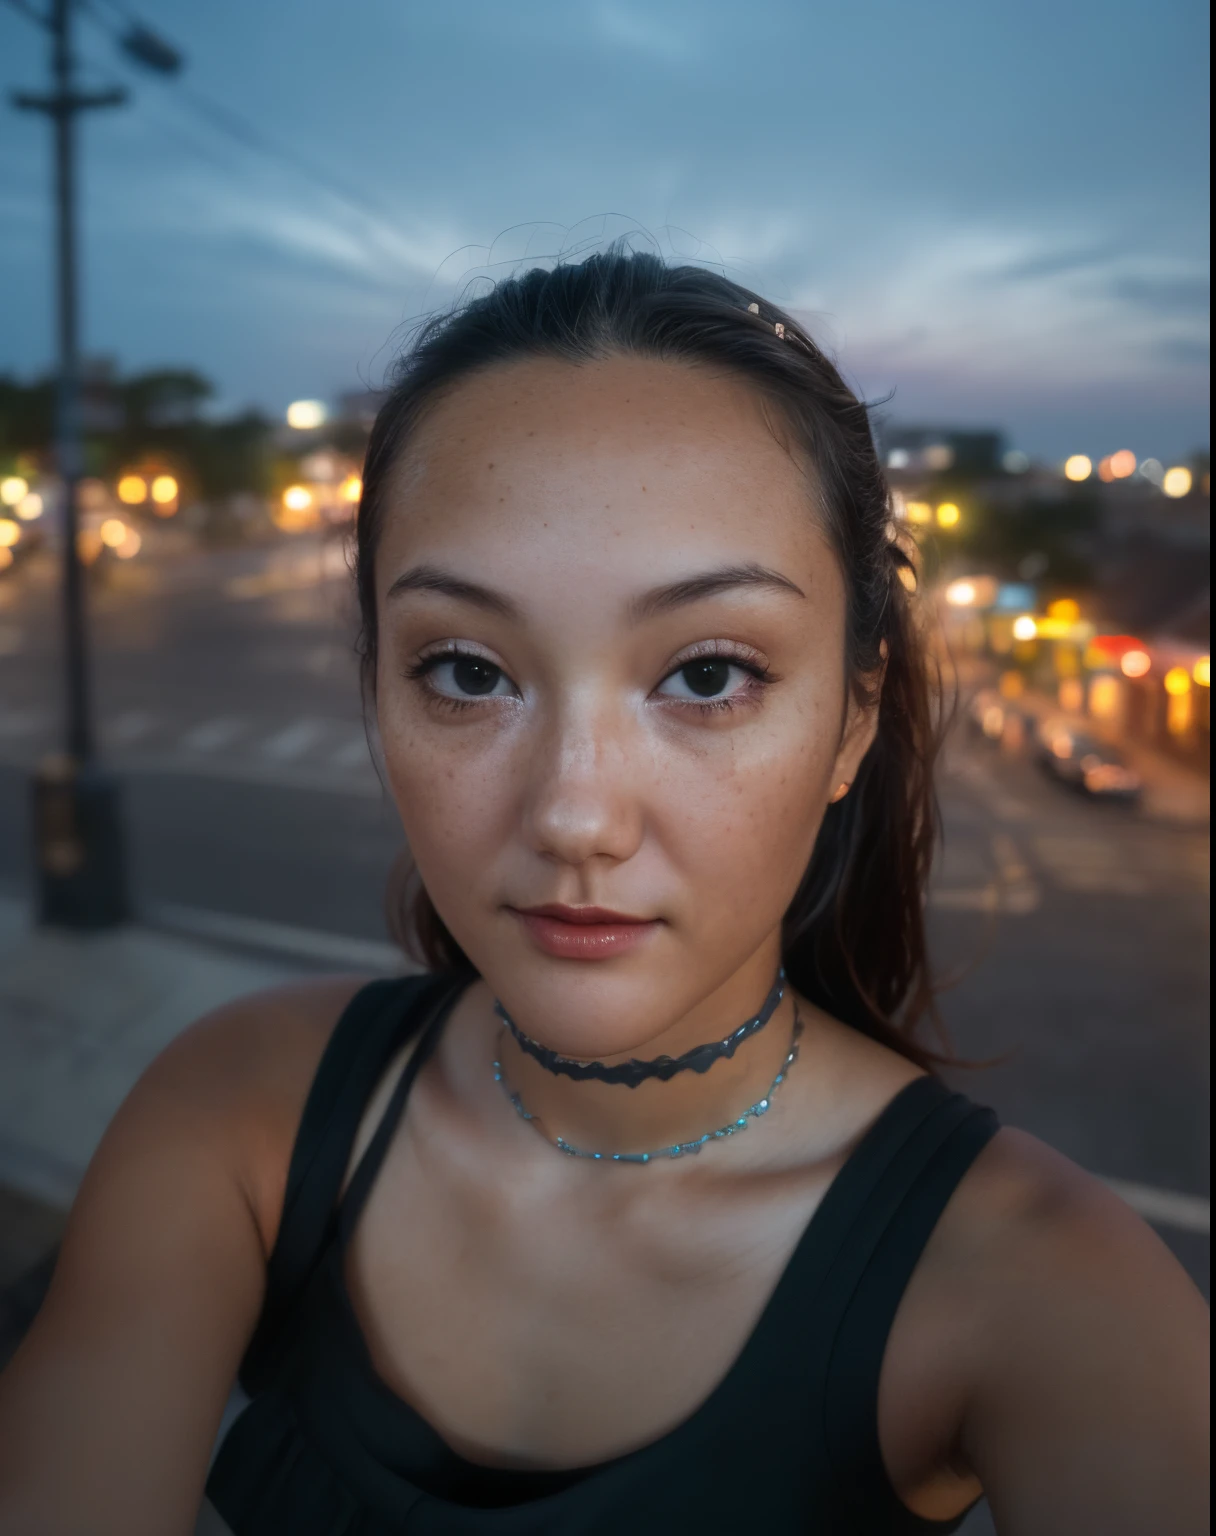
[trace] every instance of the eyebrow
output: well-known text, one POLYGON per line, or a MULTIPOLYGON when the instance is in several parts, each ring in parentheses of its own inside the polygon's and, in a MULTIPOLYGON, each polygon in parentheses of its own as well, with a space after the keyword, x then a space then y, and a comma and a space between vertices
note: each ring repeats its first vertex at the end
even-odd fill
MULTIPOLYGON (((689 604, 736 589, 759 588, 795 596, 805 600, 806 595, 793 581, 777 572, 754 563, 721 567, 652 588, 631 600, 628 606, 629 616, 637 623, 689 604)), ((511 621, 520 621, 523 615, 519 605, 504 594, 478 583, 459 577, 437 566, 424 564, 413 568, 395 579, 388 589, 386 600, 412 592, 433 592, 477 607, 511 621)))

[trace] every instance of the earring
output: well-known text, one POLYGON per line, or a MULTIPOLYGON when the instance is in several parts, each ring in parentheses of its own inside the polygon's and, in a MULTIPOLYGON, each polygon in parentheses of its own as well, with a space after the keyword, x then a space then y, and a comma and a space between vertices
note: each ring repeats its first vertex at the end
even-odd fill
POLYGON ((830 803, 834 803, 838 802, 844 798, 851 786, 848 781, 844 781, 838 787, 830 799, 830 803))

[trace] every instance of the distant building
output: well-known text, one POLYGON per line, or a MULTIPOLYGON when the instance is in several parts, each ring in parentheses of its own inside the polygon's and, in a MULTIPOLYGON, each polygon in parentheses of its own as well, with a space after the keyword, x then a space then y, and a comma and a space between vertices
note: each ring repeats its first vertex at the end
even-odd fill
POLYGON ((970 477, 999 476, 1005 469, 1005 440, 1001 431, 940 427, 897 426, 884 422, 878 425, 879 446, 887 469, 912 474, 955 472, 970 477))

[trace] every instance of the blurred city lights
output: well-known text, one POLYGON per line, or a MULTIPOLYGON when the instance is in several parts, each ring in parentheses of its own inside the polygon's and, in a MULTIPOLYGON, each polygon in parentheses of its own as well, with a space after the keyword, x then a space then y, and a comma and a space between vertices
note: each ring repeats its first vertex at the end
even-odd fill
POLYGON ((908 521, 914 524, 923 525, 931 522, 933 515, 932 507, 928 503, 916 501, 906 503, 906 516, 908 521))
POLYGON ((911 593, 916 593, 918 582, 916 574, 912 567, 902 564, 898 569, 898 576, 905 589, 911 593))
POLYGON ((147 483, 142 476, 134 474, 125 474, 119 480, 117 486, 117 495, 124 504, 131 505, 140 505, 147 499, 148 493, 147 483))
POLYGON ((21 531, 17 524, 6 518, 0 520, 0 547, 10 548, 18 542, 21 536, 21 531))
POLYGON ((1037 631, 1036 620, 1030 615, 1026 614, 1018 616, 1014 621, 1012 628, 1013 638, 1018 641, 1029 641, 1035 639, 1037 631))
POLYGON ((38 493, 30 491, 16 505, 14 509, 18 518, 24 521, 34 521, 42 515, 44 508, 43 498, 38 493))
POLYGON ((937 507, 936 515, 938 524, 943 528, 952 528, 959 523, 961 514, 958 506, 950 502, 944 502, 937 507))
POLYGON ((13 564, 13 556, 10 549, 6 546, 0 544, 0 572, 6 569, 13 564))
POLYGON ((313 501, 312 493, 303 485, 292 485, 285 490, 282 497, 283 505, 287 510, 294 512, 303 512, 311 508, 313 501))
POLYGON ((1109 462, 1110 472, 1113 478, 1118 479, 1127 478, 1135 472, 1137 466, 1136 455, 1129 450, 1123 449, 1110 456, 1109 462))
POLYGON ((946 444, 932 444, 925 448, 923 455, 924 462, 927 468, 933 471, 944 471, 949 469, 954 465, 955 453, 953 448, 946 444))
POLYGON ((177 498, 179 488, 177 480, 171 475, 167 474, 156 475, 151 483, 150 490, 151 498, 158 508, 165 508, 177 498))
POLYGON ((1014 475, 1024 473, 1030 468, 1030 459, 1023 451, 1014 449, 1007 451, 1002 458, 1002 466, 1006 472, 1014 475))
POLYGON ((24 478, 14 475, 0 480, 0 503, 9 506, 16 506, 27 494, 29 490, 28 482, 24 478))
POLYGON ((117 549, 123 542, 127 533, 127 526, 120 518, 108 518, 101 523, 99 533, 102 543, 113 549, 117 549))
POLYGON ((1141 462, 1138 472, 1143 478, 1160 488, 1163 483, 1165 470, 1159 460, 1150 457, 1141 462))
POLYGON ((1109 456, 1101 459, 1097 467, 1097 473, 1099 478, 1104 482, 1109 483, 1115 478, 1111 464, 1111 459, 1109 456))
POLYGON ((313 430, 319 427, 325 422, 328 413, 324 403, 317 400, 298 400, 289 405, 286 412, 286 421, 289 426, 297 430, 313 430))
POLYGON ((1174 666, 1167 671, 1163 679, 1163 685, 1167 694, 1178 696, 1189 692, 1191 687, 1191 676, 1185 667, 1179 666, 1174 666))
POLYGON ((82 564, 88 566, 94 563, 100 554, 103 546, 99 532, 94 529, 82 529, 77 536, 77 553, 82 564))
POLYGON ((1120 667, 1125 676, 1134 679, 1145 676, 1151 669, 1151 659, 1147 652, 1137 649, 1133 649, 1125 652, 1120 661, 1120 667))
POLYGON ((1190 469, 1185 466, 1174 466, 1165 471, 1161 484, 1161 488, 1168 497, 1179 498, 1186 496, 1190 491, 1193 483, 1193 477, 1190 469))
POLYGON ((1067 623, 1074 623, 1080 618, 1080 606, 1074 599, 1068 598, 1053 600, 1047 607, 1047 615, 1053 619, 1061 620, 1067 623))
POLYGON ((1083 454, 1076 454, 1069 457, 1064 463, 1064 474, 1067 479, 1073 482, 1082 482, 1090 477, 1093 471, 1093 464, 1089 457, 1083 454))
POLYGON ((1210 687, 1210 655, 1199 658, 1195 663, 1192 672, 1193 681, 1200 687, 1210 687))
POLYGON ((975 584, 969 580, 961 579, 950 583, 946 588, 945 597, 947 602, 953 606, 965 607, 975 605, 977 594, 975 584))
POLYGON ((132 528, 126 528, 122 542, 115 547, 115 553, 119 559, 130 559, 138 553, 142 544, 142 540, 138 531, 132 528))
POLYGON ((360 500, 362 493, 362 480, 358 475, 352 474, 343 479, 340 489, 340 496, 349 503, 356 503, 360 500))

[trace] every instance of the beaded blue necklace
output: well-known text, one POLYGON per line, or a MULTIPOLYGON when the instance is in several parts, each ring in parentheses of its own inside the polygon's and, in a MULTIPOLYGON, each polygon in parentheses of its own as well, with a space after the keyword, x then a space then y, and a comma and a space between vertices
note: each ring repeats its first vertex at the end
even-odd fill
POLYGON ((577 1148, 560 1137, 550 1137, 544 1130, 540 1118, 526 1109, 517 1092, 511 1089, 499 1059, 492 1062, 494 1080, 500 1084, 508 1100, 520 1118, 531 1125, 548 1143, 569 1156, 590 1160, 646 1164, 658 1158, 672 1158, 698 1153, 708 1142, 724 1139, 748 1128, 751 1122, 768 1111, 773 1095, 785 1079, 797 1058, 802 1025, 795 1001, 795 1017, 790 1049, 768 1092, 732 1122, 691 1141, 679 1143, 650 1152, 634 1153, 591 1152, 577 1148))

